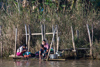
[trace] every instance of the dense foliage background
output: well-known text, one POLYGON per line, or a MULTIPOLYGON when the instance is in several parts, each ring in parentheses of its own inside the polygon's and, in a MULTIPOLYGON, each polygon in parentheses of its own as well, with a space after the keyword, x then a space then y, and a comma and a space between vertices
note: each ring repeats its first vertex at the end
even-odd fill
MULTIPOLYGON (((3 55, 6 56, 13 53, 14 48, 15 30, 16 26, 18 29, 18 34, 17 47, 25 43, 25 36, 21 34, 24 34, 25 32, 25 28, 24 30, 25 23, 28 27, 29 24, 31 29, 32 34, 34 32, 41 32, 41 24, 45 24, 46 26, 46 32, 51 32, 52 30, 52 25, 58 25, 59 30, 60 44, 60 49, 71 48, 72 48, 71 33, 71 26, 73 26, 75 39, 75 43, 77 48, 80 47, 89 47, 89 42, 88 35, 87 31, 86 24, 89 24, 90 32, 92 31, 92 24, 94 28, 94 29, 93 50, 95 53, 95 55, 99 55, 100 53, 100 17, 100 1, 98 0, 0 0, 0 24, 2 27, 2 36, 0 41, 2 41, 3 45, 3 55), (78 39, 76 33, 77 29, 79 32, 79 37, 78 39)), ((31 36, 31 52, 34 52, 39 50, 39 46, 41 43, 41 36, 31 36)), ((50 44, 52 37, 52 35, 48 36, 46 36, 47 39, 49 44, 50 44)))

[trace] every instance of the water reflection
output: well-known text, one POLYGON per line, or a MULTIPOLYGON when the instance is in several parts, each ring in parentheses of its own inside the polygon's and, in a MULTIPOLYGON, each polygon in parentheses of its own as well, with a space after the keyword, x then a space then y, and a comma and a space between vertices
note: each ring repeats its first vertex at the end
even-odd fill
POLYGON ((12 61, 6 60, 0 60, 0 67, 99 67, 100 65, 100 60, 74 60, 60 61, 45 61, 31 60, 16 60, 18 61, 10 60, 12 61))
POLYGON ((73 67, 76 67, 76 61, 73 61, 72 64, 73 67))
POLYGON ((25 67, 29 67, 30 65, 30 61, 26 60, 22 60, 24 61, 15 61, 14 63, 14 67, 20 67, 24 66, 25 67))
POLYGON ((89 65, 89 67, 92 67, 93 62, 94 61, 90 60, 89 65))

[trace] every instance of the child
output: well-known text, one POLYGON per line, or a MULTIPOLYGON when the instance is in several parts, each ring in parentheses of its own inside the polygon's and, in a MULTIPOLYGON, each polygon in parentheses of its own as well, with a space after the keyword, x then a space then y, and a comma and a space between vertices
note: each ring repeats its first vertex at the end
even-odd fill
POLYGON ((24 58, 28 58, 31 57, 31 52, 25 51, 27 52, 23 53, 24 58))
POLYGON ((21 46, 17 49, 17 56, 22 56, 24 52, 25 54, 26 50, 26 45, 25 44, 21 46))
POLYGON ((39 58, 41 61, 41 58, 46 58, 47 57, 47 53, 48 53, 46 48, 43 46, 45 45, 41 45, 41 48, 39 52, 39 58))

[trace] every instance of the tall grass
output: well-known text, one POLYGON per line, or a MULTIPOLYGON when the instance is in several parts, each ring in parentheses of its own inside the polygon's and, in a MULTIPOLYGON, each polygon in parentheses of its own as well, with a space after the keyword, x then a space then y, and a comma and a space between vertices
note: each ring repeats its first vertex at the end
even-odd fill
MULTIPOLYGON (((23 35, 21 35, 25 33, 24 25, 30 25, 31 31, 32 33, 41 32, 40 26, 41 24, 45 24, 46 26, 46 32, 51 32, 52 30, 52 25, 58 25, 59 30, 60 44, 60 49, 71 48, 72 48, 71 33, 71 26, 73 26, 75 39, 76 47, 89 47, 89 44, 87 30, 86 25, 88 22, 91 32, 91 27, 93 23, 94 27, 94 46, 97 44, 95 44, 96 42, 99 46, 100 41, 99 36, 100 38, 99 34, 100 28, 99 30, 100 24, 100 15, 99 10, 94 8, 93 5, 89 4, 85 1, 78 2, 80 1, 77 0, 76 2, 68 1, 66 2, 68 3, 63 5, 65 6, 57 5, 61 3, 57 2, 48 2, 48 1, 40 3, 38 0, 37 1, 27 2, 31 4, 31 6, 29 5, 22 7, 22 5, 19 1, 20 5, 20 13, 18 9, 18 2, 11 0, 12 1, 7 0, 9 1, 3 3, 6 5, 6 9, 4 9, 0 10, 0 25, 2 25, 2 34, 3 50, 4 56, 7 55, 12 54, 14 49, 14 44, 15 30, 16 26, 18 28, 18 32, 17 47, 18 47, 24 43, 25 43, 25 36, 23 35), (79 32, 79 39, 76 38, 76 30, 80 31, 79 32), (34 5, 35 9, 33 9, 33 7, 34 5), (42 10, 43 8, 43 12, 42 10)), ((41 36, 31 36, 31 52, 33 52, 38 51, 40 47, 39 46, 41 43, 41 36)), ((52 36, 53 35, 49 35, 45 37, 47 38, 49 44, 50 44, 52 36)))

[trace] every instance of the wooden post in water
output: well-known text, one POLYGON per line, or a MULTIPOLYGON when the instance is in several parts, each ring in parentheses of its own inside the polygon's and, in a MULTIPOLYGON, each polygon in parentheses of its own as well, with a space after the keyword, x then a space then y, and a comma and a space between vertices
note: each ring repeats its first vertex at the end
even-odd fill
POLYGON ((90 44, 90 56, 92 56, 92 43, 91 39, 90 32, 88 24, 86 24, 87 28, 88 35, 90 44))
POLYGON ((72 37, 73 49, 74 55, 76 60, 76 55, 77 57, 76 52, 76 51, 74 39, 74 35, 72 25, 71 27, 72 37))
POLYGON ((3 47, 2 42, 2 27, 0 25, 0 38, 1 42, 0 40, 1 48, 1 58, 3 54, 2 55, 3 51, 3 47))
POLYGON ((29 35, 28 40, 28 51, 30 51, 30 40, 31 36, 30 25, 28 25, 28 31, 29 35))
POLYGON ((72 37, 73 48, 76 53, 76 51, 74 39, 73 29, 71 25, 71 27, 72 37))
POLYGON ((16 51, 17 39, 17 27, 15 30, 15 49, 14 54, 16 58, 16 51))
POLYGON ((26 40, 26 46, 27 44, 27 39, 28 41, 27 36, 27 27, 25 23, 25 28, 26 40))

